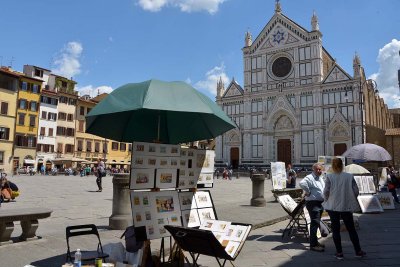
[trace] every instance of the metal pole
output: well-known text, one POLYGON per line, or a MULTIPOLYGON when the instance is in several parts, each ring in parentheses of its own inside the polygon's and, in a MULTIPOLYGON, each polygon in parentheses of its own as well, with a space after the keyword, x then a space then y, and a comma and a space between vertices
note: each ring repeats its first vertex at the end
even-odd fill
POLYGON ((361 131, 362 129, 361 143, 364 143, 364 133, 365 135, 364 128, 364 116, 363 97, 364 96, 363 92, 363 88, 367 80, 362 83, 361 80, 361 76, 360 78, 360 85, 359 100, 361 116, 361 131))

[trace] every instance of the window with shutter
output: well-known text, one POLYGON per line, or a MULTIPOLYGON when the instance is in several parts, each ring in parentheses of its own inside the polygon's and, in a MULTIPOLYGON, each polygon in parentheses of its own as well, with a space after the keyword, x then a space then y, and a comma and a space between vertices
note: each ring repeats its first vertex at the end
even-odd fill
POLYGON ((41 127, 40 130, 40 135, 43 136, 45 135, 45 127, 41 127))
POLYGON ((118 143, 116 142, 112 142, 112 150, 118 150, 118 143))
POLYGON ((81 132, 85 131, 83 130, 84 128, 84 121, 81 120, 79 121, 78 130, 81 132))
POLYGON ((49 132, 48 135, 49 137, 53 137, 53 128, 49 128, 49 132))
POLYGON ((100 143, 99 142, 95 142, 95 152, 99 152, 100 150, 100 143))
POLYGON ((126 151, 126 144, 124 143, 120 143, 120 150, 122 151, 126 151))
POLYGON ((6 102, 1 102, 0 114, 1 113, 3 115, 7 115, 8 113, 8 103, 6 102))
POLYGON ((9 128, 4 127, 0 127, 0 139, 5 140, 9 140, 9 128))
POLYGON ((78 140, 78 148, 77 146, 78 151, 82 151, 83 149, 83 141, 82 140, 78 140))
POLYGON ((0 164, 4 164, 4 151, 0 151, 0 164))
POLYGON ((63 144, 62 143, 58 143, 57 146, 57 152, 59 153, 63 153, 63 144))
POLYGON ((29 126, 34 127, 35 126, 36 116, 30 115, 30 121, 29 126))
POLYGON ((92 144, 91 141, 87 141, 86 147, 86 151, 89 152, 91 152, 92 148, 92 144))
POLYGON ((25 119, 25 114, 23 113, 19 113, 18 122, 19 125, 24 125, 25 119))
POLYGON ((103 143, 103 153, 107 153, 107 149, 108 151, 107 147, 107 143, 103 143))
POLYGON ((47 117, 47 112, 46 111, 42 111, 42 116, 41 117, 42 119, 46 119, 47 117))

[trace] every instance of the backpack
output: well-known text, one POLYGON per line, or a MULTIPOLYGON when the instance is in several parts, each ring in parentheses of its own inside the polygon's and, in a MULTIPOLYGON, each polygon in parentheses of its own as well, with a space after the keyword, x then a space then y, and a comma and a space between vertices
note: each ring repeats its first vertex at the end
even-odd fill
POLYGON ((127 252, 134 253, 136 252, 143 247, 143 241, 137 241, 136 238, 134 227, 135 226, 128 226, 120 238, 126 237, 125 238, 125 247, 127 252))

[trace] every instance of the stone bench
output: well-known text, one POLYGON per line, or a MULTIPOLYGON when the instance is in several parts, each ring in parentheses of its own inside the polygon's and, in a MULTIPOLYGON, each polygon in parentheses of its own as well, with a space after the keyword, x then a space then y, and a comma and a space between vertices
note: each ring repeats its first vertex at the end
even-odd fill
POLYGON ((36 233, 39 224, 37 219, 41 219, 50 217, 52 210, 44 208, 18 208, 20 209, 0 210, 0 245, 12 243, 11 239, 11 235, 14 229, 14 221, 20 221, 22 230, 22 234, 18 237, 20 241, 24 241, 33 239, 37 238, 36 233))

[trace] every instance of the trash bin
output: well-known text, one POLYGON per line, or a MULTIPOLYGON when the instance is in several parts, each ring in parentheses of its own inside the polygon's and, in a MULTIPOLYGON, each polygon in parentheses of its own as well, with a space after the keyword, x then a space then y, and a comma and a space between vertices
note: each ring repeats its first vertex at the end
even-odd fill
POLYGON ((266 201, 264 197, 264 187, 265 175, 260 173, 252 173, 250 179, 251 177, 252 183, 252 197, 250 202, 251 206, 259 207, 263 207, 266 206, 266 201))

